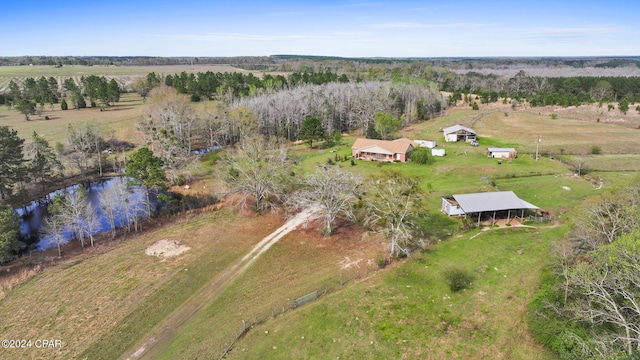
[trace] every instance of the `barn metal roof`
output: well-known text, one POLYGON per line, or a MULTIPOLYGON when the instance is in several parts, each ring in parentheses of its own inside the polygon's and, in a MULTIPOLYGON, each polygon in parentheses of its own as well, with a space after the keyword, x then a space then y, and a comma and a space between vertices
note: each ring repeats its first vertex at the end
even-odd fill
POLYGON ((466 194, 461 194, 453 195, 453 197, 465 213, 473 213, 491 211, 523 209, 539 209, 538 207, 519 198, 511 191, 503 191, 499 192, 490 192, 466 194))
POLYGON ((444 134, 448 134, 457 132, 463 130, 470 133, 475 134, 477 133, 473 130, 467 127, 460 125, 453 125, 455 126, 448 127, 443 129, 444 134))
POLYGON ((492 147, 486 149, 490 152, 514 152, 515 150, 515 148, 490 148, 492 147))

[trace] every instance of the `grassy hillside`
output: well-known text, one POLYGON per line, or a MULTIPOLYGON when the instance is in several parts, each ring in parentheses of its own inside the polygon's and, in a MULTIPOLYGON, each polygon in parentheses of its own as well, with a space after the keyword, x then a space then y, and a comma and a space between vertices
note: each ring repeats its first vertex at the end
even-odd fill
POLYGON ((480 234, 476 231, 449 239, 372 278, 325 297, 296 311, 255 328, 237 345, 228 359, 306 359, 325 358, 390 359, 394 358, 423 359, 554 359, 553 354, 536 344, 527 333, 525 320, 527 303, 535 293, 539 271, 546 261, 551 243, 564 232, 565 228, 486 231, 480 234), (458 268, 470 272, 475 278, 470 288, 458 293, 451 293, 443 276, 445 269, 458 268))

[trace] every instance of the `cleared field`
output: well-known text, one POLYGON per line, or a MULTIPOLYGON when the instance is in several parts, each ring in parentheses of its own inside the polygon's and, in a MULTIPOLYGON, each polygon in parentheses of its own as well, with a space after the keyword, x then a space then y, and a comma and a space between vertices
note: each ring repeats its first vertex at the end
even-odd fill
POLYGON ((167 314, 188 299, 192 293, 248 250, 251 246, 280 225, 281 218, 269 215, 238 220, 233 212, 224 210, 191 217, 180 218, 141 235, 127 236, 126 241, 99 247, 76 259, 64 260, 11 292, 0 303, 0 311, 3 315, 0 337, 8 339, 61 339, 64 347, 55 350, 13 349, 2 352, 3 359, 52 358, 62 359, 77 358, 84 351, 88 351, 92 359, 113 359, 119 356, 167 314), (162 239, 176 240, 192 249, 179 257, 163 260, 144 254, 147 247, 162 239))
POLYGON ((135 126, 141 115, 143 101, 139 95, 132 93, 121 94, 121 101, 101 112, 99 108, 89 108, 74 110, 70 109, 65 111, 61 110, 59 103, 53 107, 45 106, 41 116, 31 115, 30 121, 26 121, 24 115, 14 110, 9 109, 4 106, 0 107, 0 126, 8 126, 17 131, 19 137, 29 140, 34 131, 49 141, 50 145, 54 146, 57 142, 66 143, 66 132, 69 125, 87 122, 95 123, 107 134, 112 133, 116 138, 138 144, 141 138, 135 134, 135 126), (49 116, 49 120, 45 120, 45 116, 49 116))
POLYGON ((546 263, 550 244, 566 230, 562 228, 487 231, 479 235, 474 231, 444 241, 428 251, 414 255, 411 259, 368 280, 327 296, 296 311, 268 322, 253 329, 235 346, 228 359, 314 359, 318 358, 381 359, 555 359, 555 355, 534 342, 526 330, 527 303, 536 290, 538 273, 546 263), (472 273, 475 279, 470 289, 455 293, 450 291, 443 276, 444 269, 460 268, 472 273))

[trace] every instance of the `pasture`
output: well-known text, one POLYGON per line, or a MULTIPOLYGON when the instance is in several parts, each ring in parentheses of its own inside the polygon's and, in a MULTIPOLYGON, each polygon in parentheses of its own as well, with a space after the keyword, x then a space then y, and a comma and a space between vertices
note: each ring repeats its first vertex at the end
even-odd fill
POLYGON ((135 126, 141 115, 143 101, 141 97, 134 93, 126 93, 121 96, 120 101, 113 106, 109 107, 102 111, 98 108, 71 109, 64 111, 60 109, 60 105, 56 103, 53 107, 46 105, 40 115, 31 115, 28 122, 24 115, 5 106, 0 107, 0 126, 7 126, 17 131, 19 137, 29 140, 34 131, 47 140, 52 147, 57 143, 66 143, 68 125, 75 125, 88 122, 96 124, 105 134, 107 139, 111 135, 116 138, 138 144, 141 138, 135 133, 135 126), (44 120, 47 115, 50 120, 44 120))
MULTIPOLYGON (((385 241, 355 225, 340 224, 335 235, 321 238, 315 225, 291 233, 262 256, 249 270, 183 328, 161 354, 160 358, 215 358, 245 320, 272 314, 285 303, 320 287, 351 280, 314 302, 253 327, 229 354, 229 358, 364 358, 420 358, 553 359, 555 355, 533 342, 526 329, 526 307, 538 283, 540 271, 553 254, 554 243, 570 229, 569 215, 586 199, 637 180, 635 160, 640 148, 629 126, 563 117, 556 119, 526 111, 482 110, 450 109, 445 116, 412 125, 401 133, 412 138, 435 139, 448 155, 427 166, 410 163, 385 164, 363 161, 337 161, 344 168, 367 177, 389 167, 420 178, 437 244, 408 258, 396 261, 381 271, 374 264, 384 251, 385 241), (490 230, 462 230, 462 222, 438 214, 441 196, 450 194, 511 189, 522 198, 554 213, 559 223, 533 227, 490 230), (465 143, 444 143, 440 129, 458 123, 475 128, 481 144, 475 148, 465 143), (588 178, 575 176, 573 169, 553 156, 534 157, 536 136, 541 135, 540 151, 569 157, 586 154, 592 171, 588 178), (447 286, 442 273, 457 266, 475 277, 469 289, 453 294, 447 286), (517 147, 520 156, 500 164, 485 155, 487 146, 517 147), (601 146, 600 156, 586 153, 592 146, 601 146)), ((4 319, 0 332, 2 338, 50 338, 63 340, 63 348, 45 353, 35 349, 11 349, 3 352, 3 358, 119 358, 129 351, 166 316, 185 304, 208 281, 225 270, 261 239, 284 222, 280 213, 255 214, 227 205, 216 211, 158 219, 143 233, 108 242, 75 257, 62 260, 5 294, 0 304, 4 319), (162 239, 174 239, 191 248, 186 254, 164 260, 146 255, 144 249, 162 239)), ((34 130, 52 143, 64 141, 67 124, 95 120, 117 137, 137 143, 133 129, 143 104, 136 94, 125 94, 119 104, 100 113, 99 109, 51 110, 49 120, 37 119, 27 122, 20 113, 0 108, 0 124, 17 129, 21 137, 28 138, 34 130)), ((355 135, 349 135, 335 149, 309 150, 302 145, 294 150, 301 160, 301 173, 312 171, 317 164, 350 154, 355 135)), ((215 171, 208 171, 195 180, 209 184, 217 180, 215 171)), ((47 254, 33 254, 32 262, 47 254)))

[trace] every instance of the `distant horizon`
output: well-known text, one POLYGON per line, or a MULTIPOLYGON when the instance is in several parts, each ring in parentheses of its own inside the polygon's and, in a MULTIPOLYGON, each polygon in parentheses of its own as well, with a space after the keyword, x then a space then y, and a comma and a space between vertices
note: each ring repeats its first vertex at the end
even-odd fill
POLYGON ((162 58, 199 59, 250 58, 273 57, 312 58, 347 59, 345 60, 358 59, 383 59, 406 60, 439 59, 632 59, 636 58, 640 59, 640 54, 636 55, 572 55, 568 56, 558 55, 541 55, 521 56, 517 55, 509 56, 474 56, 470 55, 464 56, 364 56, 345 56, 323 55, 295 54, 250 55, 237 55, 221 56, 207 55, 197 56, 177 55, 167 56, 145 55, 63 55, 26 54, 22 55, 0 55, 0 58, 46 57, 61 58, 69 57, 70 58, 162 58))
POLYGON ((447 3, 433 1, 403 0, 394 1, 334 0, 299 2, 284 0, 236 2, 184 0, 179 3, 169 2, 115 0, 107 4, 69 0, 58 2, 36 0, 31 2, 11 2, 4 4, 0 19, 7 30, 2 36, 2 56, 90 56, 101 53, 105 56, 194 57, 215 57, 270 56, 274 54, 324 54, 311 56, 327 56, 349 58, 570 57, 633 56, 640 53, 640 25, 636 19, 640 9, 640 1, 612 0, 605 3, 572 0, 562 1, 541 0, 533 4, 515 1, 493 0, 482 2, 463 0, 447 3))

